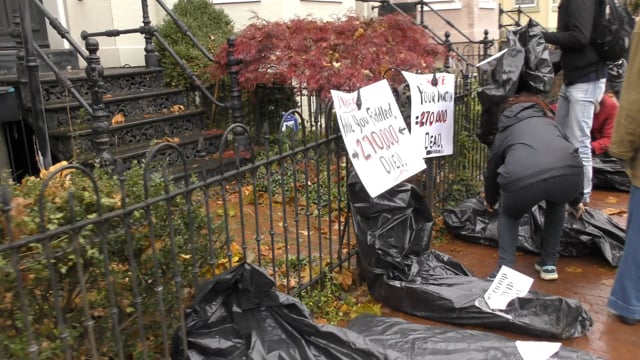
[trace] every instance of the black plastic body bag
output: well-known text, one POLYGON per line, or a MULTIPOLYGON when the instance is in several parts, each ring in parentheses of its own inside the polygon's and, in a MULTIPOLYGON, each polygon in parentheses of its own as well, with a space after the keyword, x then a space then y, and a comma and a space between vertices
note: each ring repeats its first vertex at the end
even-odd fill
MULTIPOLYGON (((261 269, 247 263, 243 263, 215 277, 200 287, 191 307, 186 311, 185 318, 186 327, 176 329, 172 344, 172 359, 208 360, 227 359, 266 360, 403 360, 422 359, 439 360, 462 359, 470 360, 521 359, 514 340, 502 336, 479 331, 413 324, 401 319, 368 315, 361 315, 350 322, 348 328, 314 323, 312 316, 299 300, 277 291, 274 280, 261 269)), ((591 354, 573 349, 562 347, 552 358, 558 360, 598 360, 591 354)))
POLYGON ((475 325, 549 338, 564 339, 582 336, 592 325, 592 318, 577 300, 530 291, 526 296, 512 300, 501 315, 483 310, 475 305, 475 301, 484 295, 491 283, 487 280, 474 277, 464 266, 448 255, 428 248, 433 220, 423 195, 412 184, 402 183, 375 198, 371 198, 355 173, 352 172, 347 183, 360 258, 361 274, 374 298, 393 309, 432 320, 463 325, 475 325))
MULTIPOLYGON (((566 216, 564 224, 559 253, 564 256, 583 256, 589 254, 601 254, 612 266, 617 266, 623 253, 625 240, 625 230, 609 216, 598 210, 586 207, 583 217, 579 220, 572 216, 566 216)), ((447 230, 461 240, 498 247, 497 235, 498 211, 488 212, 482 199, 472 198, 464 201, 454 208, 447 208, 442 211, 447 230)), ((518 249, 537 254, 541 253, 542 245, 544 221, 544 202, 535 206, 519 220, 518 249)))

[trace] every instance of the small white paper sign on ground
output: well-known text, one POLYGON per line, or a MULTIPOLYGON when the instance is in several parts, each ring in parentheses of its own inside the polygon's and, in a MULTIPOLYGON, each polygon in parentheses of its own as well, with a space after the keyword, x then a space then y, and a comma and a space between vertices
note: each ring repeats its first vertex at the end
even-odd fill
POLYGON ((487 291, 484 295, 484 299, 490 308, 504 310, 509 302, 514 298, 523 296, 527 294, 533 282, 533 278, 523 274, 509 267, 503 265, 500 269, 496 277, 487 291))
POLYGON ((352 163, 370 197, 375 197, 397 184, 422 170, 427 166, 411 140, 410 133, 407 128, 387 80, 382 80, 359 89, 359 94, 361 105, 358 109, 358 92, 349 93, 331 90, 333 102, 342 136, 352 163))
POLYGON ((561 343, 557 342, 531 341, 516 341, 516 346, 523 360, 548 360, 552 356, 560 350, 561 343))
POLYGON ((411 96, 411 136, 413 140, 421 150, 422 156, 426 158, 453 154, 454 132, 455 75, 447 73, 436 73, 434 79, 434 74, 416 74, 408 72, 402 72, 409 85, 411 96))

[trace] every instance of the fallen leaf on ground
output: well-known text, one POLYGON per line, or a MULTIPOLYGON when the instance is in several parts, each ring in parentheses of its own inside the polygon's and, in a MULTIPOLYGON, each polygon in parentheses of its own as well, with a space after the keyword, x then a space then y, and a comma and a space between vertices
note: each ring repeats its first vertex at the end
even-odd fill
POLYGON ((350 318, 353 319, 359 315, 364 314, 370 314, 378 316, 381 316, 382 314, 381 308, 381 304, 375 304, 368 303, 364 304, 361 304, 357 305, 351 310, 350 314, 350 318))
POLYGON ((603 208, 602 212, 608 215, 620 215, 625 214, 628 212, 624 209, 608 208, 604 209, 603 208))
POLYGON ((575 266, 568 266, 564 269, 568 272, 577 273, 583 272, 583 269, 581 267, 575 266))
POLYGON ((600 281, 600 284, 607 286, 613 286, 614 280, 615 279, 604 279, 600 281))
POLYGON ((606 203, 613 204, 618 202, 618 198, 612 196, 608 196, 605 200, 606 203))
POLYGON ((125 117, 124 113, 120 112, 115 115, 111 118, 112 125, 120 125, 125 123, 125 121, 126 117, 125 117))
POLYGON ((182 105, 175 105, 171 107, 170 110, 173 113, 177 113, 181 112, 185 110, 185 107, 182 105))

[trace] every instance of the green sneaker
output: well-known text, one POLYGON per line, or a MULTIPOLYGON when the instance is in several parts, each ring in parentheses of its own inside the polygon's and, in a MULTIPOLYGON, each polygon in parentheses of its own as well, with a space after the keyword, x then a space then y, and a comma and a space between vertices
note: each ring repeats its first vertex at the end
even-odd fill
POLYGON ((544 280, 556 280, 558 279, 558 275, 556 266, 550 265, 548 265, 542 266, 536 263, 534 267, 539 273, 540 278, 544 280))

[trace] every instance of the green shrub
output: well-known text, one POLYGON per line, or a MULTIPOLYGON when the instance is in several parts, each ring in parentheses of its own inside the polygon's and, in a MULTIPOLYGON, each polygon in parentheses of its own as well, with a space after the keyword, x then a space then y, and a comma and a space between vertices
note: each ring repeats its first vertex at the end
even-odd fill
MULTIPOLYGON (((233 34, 233 20, 221 9, 216 7, 208 0, 178 0, 174 5, 172 10, 180 20, 184 23, 199 42, 212 54, 233 34)), ((209 71, 210 62, 196 47, 187 36, 180 31, 171 18, 167 16, 163 22, 157 27, 158 32, 189 67, 203 84, 207 85, 212 83, 209 71)), ((167 84, 174 87, 187 87, 191 82, 187 75, 183 72, 169 52, 156 41, 155 45, 160 57, 161 64, 165 69, 164 77, 167 84)))
POLYGON ((43 222, 40 218, 39 196, 43 183, 42 178, 26 177, 21 184, 10 184, 11 198, 11 223, 0 218, 0 244, 4 244, 9 229, 18 245, 12 250, 0 251, 0 351, 8 360, 29 358, 29 343, 23 317, 26 310, 40 359, 63 359, 65 347, 71 352, 73 358, 92 358, 89 350, 95 346, 99 354, 116 354, 113 315, 117 314, 120 339, 126 352, 125 358, 139 358, 145 345, 147 353, 162 354, 164 323, 169 340, 177 325, 184 306, 190 302, 194 273, 202 280, 211 276, 215 264, 224 254, 215 240, 222 237, 222 219, 207 213, 203 193, 176 194, 177 185, 168 183, 156 172, 145 181, 150 201, 141 209, 124 211, 131 206, 140 205, 146 199, 143 167, 137 165, 123 175, 126 196, 121 193, 121 184, 118 178, 100 169, 94 170, 93 177, 99 190, 103 217, 98 214, 95 188, 91 178, 77 170, 66 171, 54 177, 44 191, 43 222), (139 323, 144 324, 145 338, 140 339, 139 323), (169 193, 177 195, 167 199, 157 198, 169 193), (180 277, 182 291, 178 292, 177 282, 180 277), (22 301, 26 301, 26 309, 22 308, 22 301), (87 320, 94 321, 89 328, 87 320))

